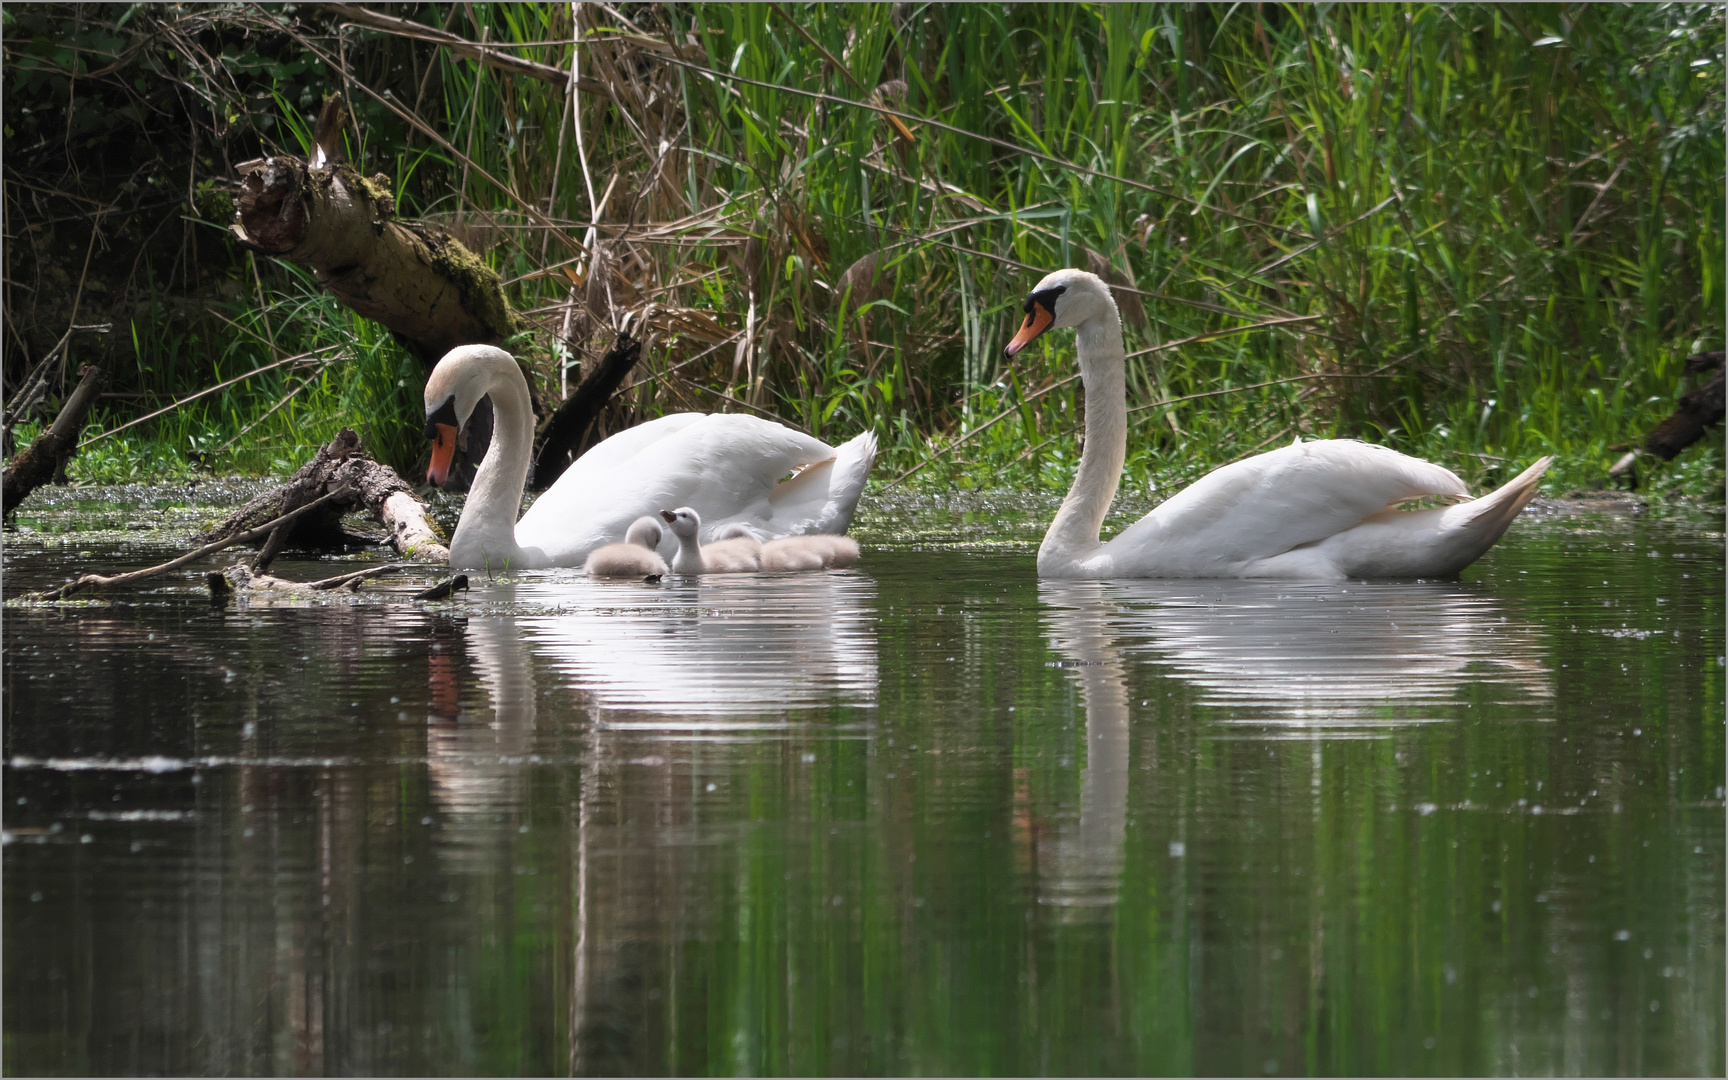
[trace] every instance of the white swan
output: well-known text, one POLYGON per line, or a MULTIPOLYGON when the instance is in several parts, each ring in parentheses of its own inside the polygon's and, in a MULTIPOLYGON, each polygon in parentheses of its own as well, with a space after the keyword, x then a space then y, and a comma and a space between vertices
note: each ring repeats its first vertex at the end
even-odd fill
MULTIPOLYGON (((743 415, 684 413, 658 418, 615 435, 586 452, 517 520, 531 455, 533 423, 526 380, 509 354, 491 346, 471 345, 454 348, 436 365, 425 388, 426 433, 436 441, 428 477, 440 484, 447 476, 458 434, 483 396, 491 395, 494 409, 493 441, 477 472, 450 545, 452 566, 463 568, 533 568, 581 566, 594 548, 619 539, 632 521, 665 506, 689 505, 715 526, 739 520, 766 537, 845 532, 876 452, 876 436, 867 432, 836 448, 779 424, 743 415)), ((659 545, 663 556, 674 550, 669 537, 659 545)))
POLYGON ((604 545, 592 551, 585 561, 584 570, 590 577, 633 578, 664 576, 668 571, 668 565, 656 550, 663 537, 663 531, 658 520, 650 516, 642 516, 627 529, 625 542, 604 545))
POLYGON ((671 533, 677 539, 679 547, 670 565, 673 572, 684 575, 754 572, 761 569, 763 545, 750 536, 741 536, 700 544, 698 537, 701 526, 700 515, 690 507, 682 507, 674 511, 661 510, 660 515, 668 524, 671 533))
POLYGON ((1106 285, 1091 273, 1067 268, 1044 277, 1027 299, 1025 323, 1004 351, 1012 357, 1049 328, 1074 327, 1086 401, 1084 452, 1073 486, 1049 528, 1037 556, 1041 578, 1260 577, 1307 579, 1448 577, 1456 574, 1488 550, 1529 500, 1552 457, 1542 458, 1492 494, 1461 504, 1414 512, 1396 510, 1399 503, 1430 496, 1468 498, 1464 484, 1448 469, 1353 439, 1301 442, 1219 468, 1166 501, 1107 543, 1099 543, 1100 526, 1116 491, 1126 452, 1125 357, 1118 311, 1106 285))

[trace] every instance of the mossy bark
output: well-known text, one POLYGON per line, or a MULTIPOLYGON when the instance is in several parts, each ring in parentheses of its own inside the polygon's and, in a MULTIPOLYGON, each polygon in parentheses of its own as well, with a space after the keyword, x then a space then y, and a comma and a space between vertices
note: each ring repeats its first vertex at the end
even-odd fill
POLYGON ((364 177, 347 164, 315 168, 294 157, 273 157, 243 168, 232 231, 237 241, 253 250, 308 267, 339 302, 385 326, 429 367, 452 348, 465 344, 503 344, 517 325, 496 273, 457 240, 427 228, 396 221, 387 176, 364 177))

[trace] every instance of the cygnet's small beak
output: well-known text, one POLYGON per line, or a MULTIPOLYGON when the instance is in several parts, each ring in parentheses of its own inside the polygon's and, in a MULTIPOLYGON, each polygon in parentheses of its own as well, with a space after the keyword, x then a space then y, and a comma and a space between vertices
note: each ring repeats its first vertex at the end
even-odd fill
POLYGON ((662 510, 658 513, 668 524, 672 523, 676 520, 676 516, 674 512, 666 510, 662 510))

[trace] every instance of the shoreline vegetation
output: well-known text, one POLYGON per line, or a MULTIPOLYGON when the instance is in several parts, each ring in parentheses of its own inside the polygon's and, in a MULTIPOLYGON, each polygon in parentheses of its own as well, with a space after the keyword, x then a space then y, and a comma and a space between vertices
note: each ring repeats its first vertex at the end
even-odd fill
MULTIPOLYGON (((12 445, 26 446, 88 363, 108 375, 67 475, 94 484, 233 474, 287 476, 344 426, 405 476, 424 464, 420 393, 428 368, 381 327, 340 306, 309 271, 247 252, 230 237, 237 166, 272 153, 309 158, 321 102, 340 92, 350 109, 339 152, 369 184, 387 181, 395 215, 456 237, 501 277, 520 330, 505 344, 523 362, 544 420, 626 329, 643 355, 599 420, 602 435, 674 410, 763 412, 835 443, 869 428, 883 441, 871 490, 1065 490, 1075 469, 1081 400, 1071 341, 1051 341, 1004 361, 1026 289, 1049 269, 1078 265, 1112 281, 1126 322, 1131 428, 1124 496, 1155 502, 1223 463, 1303 437, 1358 437, 1443 464, 1483 491, 1545 454, 1557 455, 1544 494, 1606 486, 1609 468, 1675 408, 1688 354, 1723 348, 1724 9, 1706 5, 1089 6, 529 4, 209 7, 10 4, 4 8, 7 401, 73 325, 112 322, 113 333, 72 339, 39 414, 18 419, 12 445)), ((1716 430, 1671 462, 1640 461, 1643 492, 1722 501, 1723 440, 1716 430)))

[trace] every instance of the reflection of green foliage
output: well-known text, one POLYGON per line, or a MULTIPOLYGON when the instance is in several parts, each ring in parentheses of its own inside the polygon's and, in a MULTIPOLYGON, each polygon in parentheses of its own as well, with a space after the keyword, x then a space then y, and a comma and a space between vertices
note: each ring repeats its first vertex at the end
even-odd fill
MULTIPOLYGON (((1430 629, 1508 642, 1496 674, 1422 666, 1451 654, 1409 656, 1421 701, 1400 685, 1345 686, 1368 726, 1288 719, 1333 696, 1232 695, 1232 682, 1156 633, 1171 616, 1206 630, 1212 593, 1180 584, 1081 588, 1064 601, 1036 587, 1030 557, 930 552, 963 524, 992 541, 1034 537, 1050 501, 971 497, 965 521, 931 496, 906 496, 864 522, 866 536, 926 551, 875 549, 847 590, 869 620, 875 693, 868 705, 762 706, 769 728, 710 731, 606 723, 586 692, 605 671, 574 672, 552 636, 561 614, 505 600, 461 613, 329 604, 227 615, 203 627, 167 592, 90 612, 139 640, 85 655, 86 691, 138 703, 109 738, 172 756, 245 754, 246 765, 131 779, 127 806, 196 807, 197 822, 90 821, 101 860, 25 839, 9 848, 8 889, 46 891, 44 904, 8 904, 11 988, 100 964, 103 977, 13 1002, 4 1061, 9 1074, 290 1073, 308 1045, 305 1003, 321 1006, 323 1072, 491 1075, 1261 1075, 1433 1074, 1577 1073, 1723 1074, 1724 600, 1719 515, 1693 509, 1526 520, 1458 585, 1386 585, 1436 621, 1430 629), (1129 717, 1120 880, 1092 907, 1057 904, 1092 768, 1084 660, 1117 661, 1129 717), (1058 606, 1097 624, 1099 643, 1077 647, 1058 606), (141 1041, 108 1037, 120 1022, 161 1034, 141 1041), (186 1012, 222 992, 248 1005, 186 1012), (531 678, 533 697, 509 696, 516 677, 531 678)), ((9 737, 19 757, 89 737, 56 714, 75 618, 8 609, 7 634, 44 647, 8 649, 9 737)), ((1331 587, 1285 596, 1317 634, 1354 617, 1331 587)), ((65 780, 18 767, 10 831, 65 780)), ((707 602, 661 610, 674 645, 716 630, 707 602)), ((118 529, 138 508, 91 505, 118 529)))

